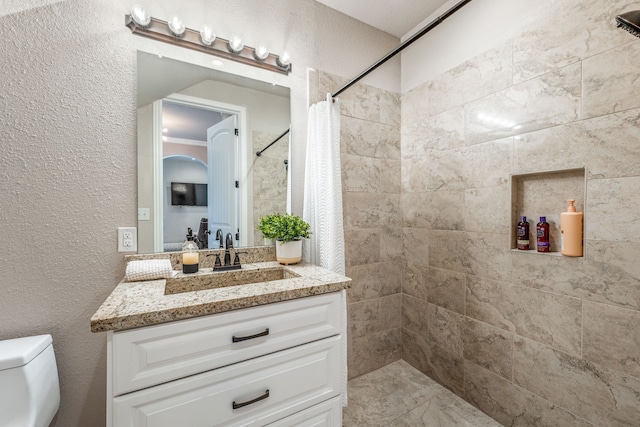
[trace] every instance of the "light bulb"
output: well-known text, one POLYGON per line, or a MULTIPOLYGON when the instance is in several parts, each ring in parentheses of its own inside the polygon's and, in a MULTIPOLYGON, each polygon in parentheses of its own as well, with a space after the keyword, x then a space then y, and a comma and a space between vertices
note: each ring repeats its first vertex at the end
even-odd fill
POLYGON ((260 61, 264 61, 269 55, 269 51, 265 46, 261 45, 260 46, 254 49, 254 58, 260 61))
POLYGON ((167 133, 168 132, 168 128, 164 127, 162 130, 162 133, 167 133))
POLYGON ((146 27, 150 24, 151 18, 150 14, 139 4, 135 4, 131 10, 131 16, 135 24, 141 27, 146 27))
POLYGON ((216 38, 216 34, 212 32, 214 31, 213 30, 211 26, 205 24, 200 31, 202 43, 208 46, 211 46, 213 42, 214 42, 216 38))
POLYGON ((290 57, 288 53, 284 52, 281 56, 276 59, 276 61, 277 65, 281 68, 287 69, 290 65, 290 57))
POLYGON ((235 35, 229 40, 228 45, 229 50, 233 53, 238 54, 243 50, 244 46, 244 45, 240 37, 236 35, 235 35))
POLYGON ((174 16, 168 23, 169 28, 171 32, 174 36, 179 37, 183 35, 186 29, 181 20, 178 16, 174 16))

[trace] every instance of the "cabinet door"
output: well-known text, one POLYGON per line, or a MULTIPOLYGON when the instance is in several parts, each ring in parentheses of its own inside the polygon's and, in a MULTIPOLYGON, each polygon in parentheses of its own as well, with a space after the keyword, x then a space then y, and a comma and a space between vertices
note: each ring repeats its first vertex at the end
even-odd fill
POLYGON ((301 426, 308 427, 342 427, 342 414, 341 401, 340 397, 336 397, 305 410, 268 425, 267 427, 297 427, 301 426))
POLYGON ((160 427, 263 426, 340 395, 340 337, 336 336, 240 363, 118 397, 113 399, 113 419, 115 427, 160 427))
POLYGON ((137 329, 113 333, 112 340, 112 395, 116 396, 235 363, 313 341, 340 334, 341 330, 341 300, 339 292, 277 303, 137 329))

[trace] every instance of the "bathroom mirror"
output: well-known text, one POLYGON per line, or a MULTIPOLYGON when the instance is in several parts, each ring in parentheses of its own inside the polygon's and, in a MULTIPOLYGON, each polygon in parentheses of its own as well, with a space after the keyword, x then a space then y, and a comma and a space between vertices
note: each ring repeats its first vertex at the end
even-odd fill
POLYGON ((261 245, 263 240, 256 228, 260 215, 286 211, 288 173, 289 137, 284 137, 258 157, 254 154, 268 145, 290 126, 290 92, 288 88, 144 52, 138 52, 137 97, 138 167, 138 253, 180 251, 189 227, 197 237, 201 248, 217 248, 216 232, 219 228, 224 236, 230 233, 235 247, 261 245))

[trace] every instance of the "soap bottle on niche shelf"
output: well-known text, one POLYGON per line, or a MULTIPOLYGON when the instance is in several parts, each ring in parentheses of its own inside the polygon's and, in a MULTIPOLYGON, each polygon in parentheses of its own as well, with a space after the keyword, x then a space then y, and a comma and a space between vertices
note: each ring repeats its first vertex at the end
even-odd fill
POLYGON ((192 233, 192 229, 188 227, 188 232, 186 236, 186 240, 181 248, 184 252, 182 256, 183 273, 194 273, 198 272, 199 266, 199 258, 198 247, 194 241, 194 237, 192 233))
POLYGON ((567 211, 560 214, 561 242, 561 251, 562 255, 567 256, 579 257, 583 256, 583 212, 577 212, 574 205, 575 201, 574 199, 569 199, 567 211))
POLYGON ((536 231, 537 243, 536 247, 538 252, 550 252, 549 226, 549 222, 546 222, 546 217, 540 216, 540 222, 536 226, 536 231))
POLYGON ((529 224, 527 221, 526 216, 522 216, 520 220, 517 225, 517 249, 522 250, 530 250, 529 235, 529 224))

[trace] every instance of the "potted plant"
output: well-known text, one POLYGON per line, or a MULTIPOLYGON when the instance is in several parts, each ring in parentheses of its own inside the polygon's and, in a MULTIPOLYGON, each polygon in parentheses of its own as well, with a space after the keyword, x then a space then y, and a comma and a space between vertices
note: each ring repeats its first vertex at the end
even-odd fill
POLYGON ((265 239, 272 239, 276 241, 276 255, 278 262, 285 265, 294 264, 300 262, 302 258, 302 239, 310 237, 310 225, 299 216, 291 214, 282 214, 276 213, 261 217, 259 223, 258 228, 262 233, 265 239))

